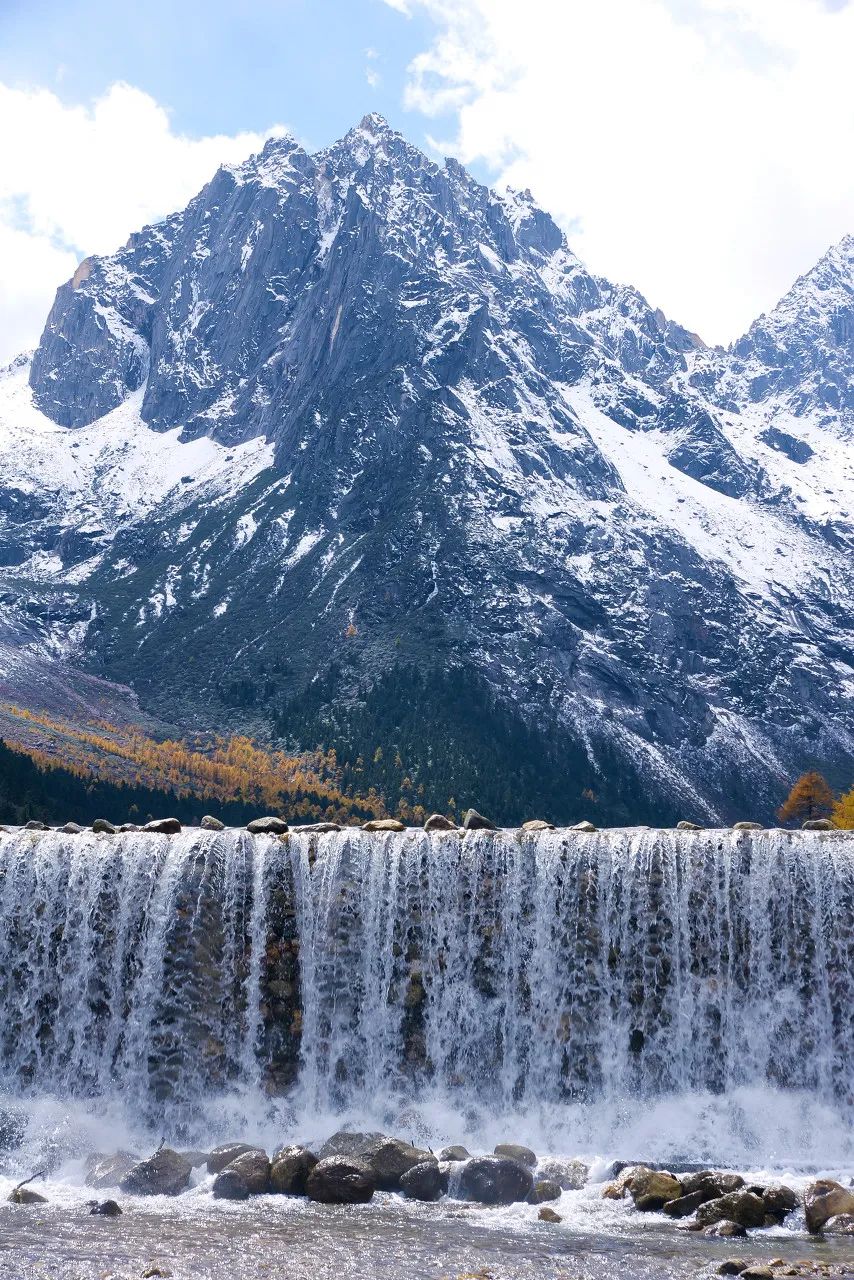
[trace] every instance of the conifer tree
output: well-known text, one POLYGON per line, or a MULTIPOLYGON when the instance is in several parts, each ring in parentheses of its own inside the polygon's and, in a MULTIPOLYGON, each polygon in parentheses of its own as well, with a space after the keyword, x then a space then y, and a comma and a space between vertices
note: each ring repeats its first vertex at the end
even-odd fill
POLYGON ((828 817, 834 805, 834 796, 829 785, 822 775, 816 771, 809 771, 801 776, 793 785, 787 798, 776 814, 782 824, 828 817))

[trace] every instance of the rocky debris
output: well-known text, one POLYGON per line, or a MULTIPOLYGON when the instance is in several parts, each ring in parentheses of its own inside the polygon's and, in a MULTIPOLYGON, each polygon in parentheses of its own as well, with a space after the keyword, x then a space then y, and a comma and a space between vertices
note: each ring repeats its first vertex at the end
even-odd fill
POLYGON ((142 831, 149 833, 172 834, 181 833, 182 825, 178 819, 173 817, 167 817, 150 821, 143 825, 142 831))
POLYGON ((838 1182, 828 1179, 820 1179, 808 1185, 804 1194, 804 1205, 807 1229, 812 1234, 820 1232, 828 1221, 835 1216, 854 1213, 854 1191, 845 1188, 838 1182))
POLYGON ((97 818, 92 824, 91 829, 94 833, 117 834, 117 826, 103 818, 97 818))
POLYGON ((716 1274, 723 1275, 737 1275, 750 1264, 746 1260, 731 1258, 722 1261, 716 1269, 716 1274))
POLYGON ((827 831, 836 829, 834 823, 829 819, 823 818, 805 820, 802 824, 802 830, 811 831, 827 831))
POLYGON ((101 1202, 93 1201, 89 1202, 89 1209, 90 1215, 95 1215, 109 1217, 114 1217, 121 1216, 123 1211, 117 1202, 112 1199, 108 1199, 101 1202))
POLYGON ((563 1217, 547 1206, 543 1206, 538 1213, 538 1220, 550 1223, 559 1223, 563 1221, 563 1217))
POLYGON ((88 1162, 89 1166, 85 1181, 87 1186, 97 1190, 110 1188, 119 1186, 123 1178, 135 1167, 139 1164, 139 1155, 125 1151, 118 1151, 109 1155, 97 1155, 88 1162))
POLYGON ((854 1235, 854 1212, 848 1212, 839 1214, 832 1217, 825 1222, 822 1229, 825 1234, 854 1235))
POLYGON ((494 1148, 494 1154, 507 1157, 515 1160, 529 1167, 534 1168, 537 1164, 537 1157, 534 1151, 524 1146, 511 1143, 497 1144, 494 1148))
POLYGON ((440 1162, 461 1162, 471 1158, 471 1154, 464 1146, 456 1144, 444 1147, 439 1152, 437 1157, 440 1162))
POLYGON ((420 1201, 431 1202, 438 1200, 448 1189, 448 1176, 436 1161, 426 1161, 411 1167, 399 1179, 399 1190, 408 1198, 420 1201))
POLYGON ((363 1132, 343 1130, 335 1133, 321 1146, 318 1152, 318 1157, 322 1160, 335 1155, 355 1155, 377 1142, 386 1140, 387 1135, 377 1132, 363 1132))
POLYGON ((185 1189, 189 1182, 193 1166, 178 1152, 169 1148, 162 1148, 149 1158, 140 1162, 131 1168, 119 1183, 120 1189, 126 1193, 142 1195, 176 1195, 185 1189))
POLYGON ((245 828, 250 834, 257 835, 263 834, 278 835, 286 834, 289 830, 288 823, 282 818, 272 815, 251 820, 245 828))
POLYGON ((579 1159, 568 1160, 550 1157, 540 1161, 537 1166, 537 1176, 542 1179, 554 1182, 563 1190, 578 1190, 585 1186, 589 1175, 589 1166, 579 1159))
POLYGON ((383 819, 372 819, 362 824, 362 830, 369 832, 402 832, 406 830, 405 824, 398 819, 390 818, 383 819))
POLYGON ((762 1198, 766 1214, 781 1224, 787 1215, 797 1208, 800 1202, 798 1196, 794 1190, 782 1184, 773 1184, 763 1189, 762 1198))
POLYGON ((457 825, 447 817, 438 813, 434 813, 428 817, 424 824, 424 830, 428 832, 433 832, 437 831, 441 832, 454 831, 458 830, 457 825))
POLYGON ((261 1150, 250 1150, 239 1155, 233 1160, 216 1176, 213 1186, 214 1198, 244 1199, 242 1193, 234 1194, 238 1188, 245 1188, 247 1196, 265 1194, 269 1189, 271 1164, 265 1152, 261 1150))
POLYGON ((698 831, 703 830, 702 826, 693 822, 686 820, 680 820, 676 825, 676 830, 689 831, 698 831))
POLYGON ((539 1179, 534 1184, 526 1199, 529 1204, 540 1204, 559 1199, 562 1193, 562 1189, 557 1183, 547 1179, 539 1179))
POLYGON ((498 829, 496 824, 473 808, 469 808, 465 813, 463 819, 463 828, 466 831, 481 830, 488 830, 493 831, 498 829))
POLYGON ((732 830, 762 830, 763 828, 762 824, 754 821, 739 821, 732 824, 732 830))
POLYGON ((712 1238, 739 1238, 746 1237, 747 1233, 746 1228, 742 1225, 733 1221, 721 1220, 703 1229, 703 1235, 712 1238))
POLYGON ((39 820, 29 820, 25 825, 24 829, 32 831, 45 831, 49 830, 48 825, 39 820))
POLYGON ((746 1228, 764 1227, 766 1212, 762 1198, 751 1190, 742 1188, 714 1199, 707 1201, 698 1208, 696 1216, 697 1223, 705 1227, 723 1221, 733 1221, 746 1228))
POLYGON ((679 1199, 682 1193, 682 1186, 678 1179, 667 1171, 652 1169, 646 1166, 639 1166, 634 1168, 630 1178, 625 1182, 625 1186, 631 1195, 636 1208, 643 1212, 660 1211, 665 1203, 679 1199))
POLYGON ((586 820, 584 820, 570 827, 570 830, 578 832, 589 833, 597 832, 596 826, 586 820))
POLYGON ((215 817, 210 815, 204 815, 200 822, 200 828, 204 830, 220 831, 225 829, 225 825, 222 821, 215 817))
POLYGON ((460 1177, 460 1196, 485 1204, 505 1205, 525 1200, 533 1187, 533 1177, 529 1168, 510 1158, 492 1155, 473 1158, 463 1166, 460 1177))
POLYGON ((19 1205, 28 1205, 45 1204, 49 1202, 46 1197, 24 1186, 18 1186, 12 1189, 12 1190, 7 1198, 8 1202, 19 1205))
POLYGON ((395 1138, 383 1137, 359 1149, 355 1154, 369 1165, 375 1177, 377 1189, 386 1191, 399 1190, 402 1176, 411 1169, 422 1163, 438 1164, 437 1159, 432 1153, 395 1138))
POLYGON ((223 1144, 213 1149, 207 1156, 207 1169, 209 1173, 217 1174, 242 1155, 253 1152, 262 1154, 266 1156, 262 1149, 245 1143, 237 1142, 223 1144))
POLYGON ((318 1161, 308 1176, 306 1187, 306 1193, 309 1200, 330 1204, 352 1204, 367 1203, 372 1199, 376 1186, 375 1174, 370 1166, 358 1156, 335 1155, 318 1161))
POLYGON ((272 1159, 269 1179, 271 1191, 278 1194, 295 1195, 304 1195, 309 1174, 318 1162, 318 1157, 305 1147, 298 1145, 290 1145, 275 1152, 272 1159))
POLYGON ((522 825, 522 830, 528 832, 535 833, 555 829, 554 824, 548 822, 540 819, 527 820, 522 825))
POLYGON ((58 829, 63 834, 81 834, 83 830, 82 826, 74 822, 68 822, 58 829))

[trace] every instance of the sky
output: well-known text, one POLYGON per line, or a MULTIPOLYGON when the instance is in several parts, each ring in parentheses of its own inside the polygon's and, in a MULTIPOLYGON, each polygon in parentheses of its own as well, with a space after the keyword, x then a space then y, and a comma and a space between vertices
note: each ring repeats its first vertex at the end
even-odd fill
POLYGON ((372 0, 147 0, 146 5, 116 5, 114 0, 0 0, 0 363, 36 344, 55 291, 86 254, 114 252, 134 229, 183 206, 223 161, 240 160, 272 133, 289 130, 310 150, 332 143, 369 111, 378 111, 433 159, 455 154, 484 183, 529 189, 566 230, 572 248, 596 273, 637 286, 653 304, 712 343, 734 340, 834 243, 854 228, 854 0, 372 0))

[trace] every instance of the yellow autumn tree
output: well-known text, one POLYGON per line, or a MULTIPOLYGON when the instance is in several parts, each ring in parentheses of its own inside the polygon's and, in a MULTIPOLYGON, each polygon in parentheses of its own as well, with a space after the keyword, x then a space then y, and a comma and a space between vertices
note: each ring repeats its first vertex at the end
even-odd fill
POLYGON ((848 830, 854 830, 854 785, 836 800, 831 814, 831 818, 837 828, 848 830))
POLYGON ((822 775, 816 771, 809 771, 801 776, 793 785, 787 798, 776 814, 782 824, 829 817, 834 806, 834 795, 829 785, 822 775))

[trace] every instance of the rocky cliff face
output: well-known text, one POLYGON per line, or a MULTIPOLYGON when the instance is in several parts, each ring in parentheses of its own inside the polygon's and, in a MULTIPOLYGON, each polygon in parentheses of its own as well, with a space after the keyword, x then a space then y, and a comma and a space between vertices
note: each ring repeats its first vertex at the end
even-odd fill
MULTIPOLYGON (((565 792, 568 819, 594 791, 601 816, 665 820, 685 810, 731 816, 747 803, 767 813, 792 772, 817 762, 842 783, 854 769, 854 576, 851 566, 854 242, 845 239, 729 352, 712 351, 637 295, 587 273, 551 219, 525 194, 495 195, 451 161, 437 167, 375 116, 327 150, 310 156, 291 139, 275 139, 244 165, 223 168, 183 213, 135 235, 114 258, 88 260, 59 292, 37 353, 3 377, 0 507, 6 679, 33 653, 132 685, 145 706, 191 723, 241 723, 299 734, 307 691, 323 689, 311 728, 333 743, 346 734, 344 709, 362 706, 364 734, 393 747, 395 713, 372 694, 391 671, 465 671, 490 709, 513 717, 543 748, 536 761, 565 792)), ((450 695, 419 768, 429 795, 430 764, 462 730, 450 695)))

